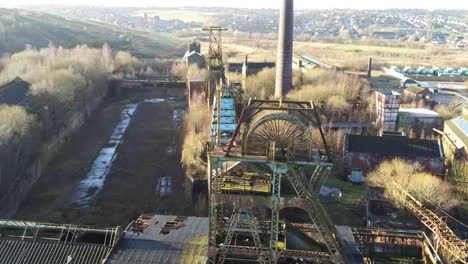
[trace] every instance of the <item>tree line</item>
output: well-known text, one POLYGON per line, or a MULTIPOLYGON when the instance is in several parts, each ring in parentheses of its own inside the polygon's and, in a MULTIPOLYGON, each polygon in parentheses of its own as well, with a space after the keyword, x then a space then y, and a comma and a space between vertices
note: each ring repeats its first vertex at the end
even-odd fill
POLYGON ((0 59, 0 84, 19 77, 30 84, 29 102, 26 107, 22 107, 14 105, 0 105, 0 189, 2 193, 12 186, 15 181, 21 177, 36 158, 43 146, 78 121, 76 118, 78 113, 84 118, 90 115, 94 107, 107 92, 108 75, 116 69, 122 67, 130 67, 135 64, 137 60, 126 52, 113 52, 107 44, 100 48, 91 48, 85 45, 67 49, 50 44, 47 48, 36 49, 28 46, 24 51, 0 59))

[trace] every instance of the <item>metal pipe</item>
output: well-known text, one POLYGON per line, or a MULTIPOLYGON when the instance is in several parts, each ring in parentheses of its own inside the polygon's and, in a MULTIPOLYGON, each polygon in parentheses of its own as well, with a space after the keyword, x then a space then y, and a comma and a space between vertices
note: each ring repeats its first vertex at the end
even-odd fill
POLYGON ((293 41, 293 15, 293 0, 282 0, 281 4, 280 19, 279 23, 278 46, 277 56, 276 73, 275 98, 282 98, 291 90, 292 86, 292 63, 293 41))

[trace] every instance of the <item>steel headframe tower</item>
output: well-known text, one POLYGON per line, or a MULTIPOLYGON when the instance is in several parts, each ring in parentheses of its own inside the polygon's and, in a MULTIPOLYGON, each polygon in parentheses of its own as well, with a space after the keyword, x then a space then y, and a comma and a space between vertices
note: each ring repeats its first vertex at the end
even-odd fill
POLYGON ((341 251, 335 235, 334 226, 328 218, 318 199, 319 192, 330 172, 332 164, 328 157, 326 142, 319 144, 322 150, 314 149, 309 128, 302 120, 319 128, 322 133, 319 117, 312 102, 305 102, 255 100, 249 100, 242 110, 237 127, 227 147, 215 147, 208 155, 209 203, 209 264, 222 264, 227 259, 257 261, 261 263, 276 263, 279 259, 288 260, 300 258, 318 263, 340 262, 341 251), (285 223, 279 220, 280 210, 291 207, 301 208, 308 214, 327 248, 326 252, 288 250, 285 245, 285 223), (303 169, 311 170, 307 177, 303 169), (293 188, 284 188, 284 184, 293 188), (244 131, 242 136, 239 136, 240 131, 244 131))
POLYGON ((281 0, 281 5, 278 40, 277 62, 276 67, 276 74, 275 97, 277 99, 284 97, 292 88, 292 65, 293 43, 293 36, 294 30, 293 23, 294 15, 293 4, 293 0, 281 0))
POLYGON ((218 80, 221 80, 221 86, 226 84, 227 81, 225 76, 223 59, 222 46, 222 31, 226 31, 226 28, 212 26, 208 28, 204 28, 203 31, 209 31, 209 43, 208 60, 207 64, 208 68, 208 71, 206 75, 205 86, 205 95, 210 104, 214 95, 216 85, 215 85, 218 80))

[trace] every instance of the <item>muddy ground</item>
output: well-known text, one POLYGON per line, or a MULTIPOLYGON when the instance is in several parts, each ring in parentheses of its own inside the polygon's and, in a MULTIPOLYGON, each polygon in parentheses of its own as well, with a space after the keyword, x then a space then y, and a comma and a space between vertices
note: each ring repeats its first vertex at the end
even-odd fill
POLYGON ((104 186, 88 208, 81 208, 69 202, 80 180, 84 178, 97 155, 112 133, 120 118, 122 110, 130 100, 125 100, 106 102, 100 109, 73 138, 72 142, 64 151, 49 167, 46 174, 35 184, 27 199, 23 202, 15 218, 34 221, 105 226, 125 226, 138 215, 142 213, 161 213, 181 215, 202 215, 206 212, 195 211, 192 202, 190 194, 186 192, 186 178, 180 163, 181 130, 179 121, 175 120, 174 111, 185 108, 184 98, 158 103, 140 103, 120 145, 117 150, 117 156, 106 179, 104 186), (171 193, 165 196, 158 192, 159 177, 171 177, 171 193))

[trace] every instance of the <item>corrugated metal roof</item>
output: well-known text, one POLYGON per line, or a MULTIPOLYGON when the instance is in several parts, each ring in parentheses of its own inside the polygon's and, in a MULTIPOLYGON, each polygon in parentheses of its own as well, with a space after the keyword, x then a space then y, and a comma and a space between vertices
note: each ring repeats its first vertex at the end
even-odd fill
POLYGON ((110 253, 115 241, 118 237, 119 232, 119 228, 112 228, 102 229, 83 227, 68 225, 60 225, 19 221, 0 220, 0 263, 5 264, 15 263, 16 264, 42 263, 53 264, 62 264, 66 263, 75 264, 91 264, 102 263, 110 253))
POLYGON ((207 259, 207 251, 208 245, 207 238, 209 227, 209 222, 208 218, 198 217, 189 217, 183 221, 183 226, 178 229, 173 229, 167 234, 160 233, 166 222, 175 222, 176 216, 156 215, 146 221, 148 225, 142 232, 133 232, 131 227, 124 233, 118 244, 105 264, 149 263, 166 264, 176 264, 184 262, 189 263, 206 263, 207 259))
POLYGON ((51 241, 40 241, 13 239, 2 238, 0 241, 0 263, 33 263, 62 264, 66 263, 81 264, 92 264, 101 263, 105 258, 110 250, 110 248, 102 245, 70 243, 51 241))

